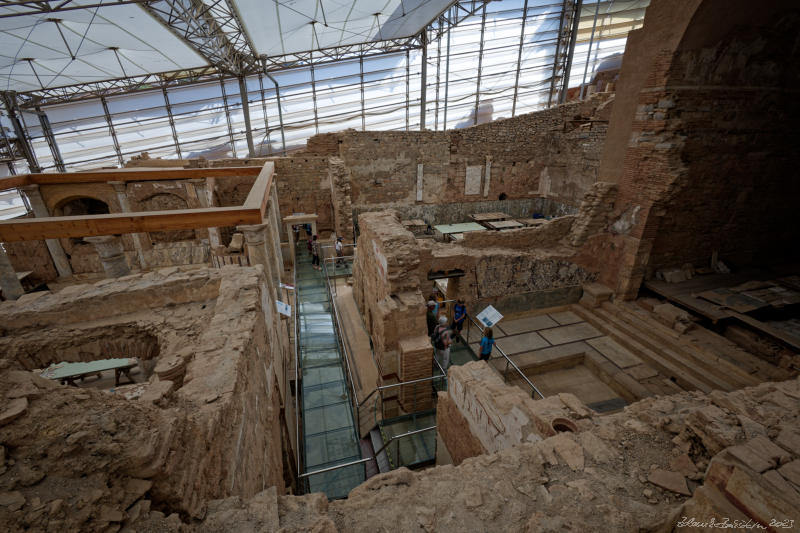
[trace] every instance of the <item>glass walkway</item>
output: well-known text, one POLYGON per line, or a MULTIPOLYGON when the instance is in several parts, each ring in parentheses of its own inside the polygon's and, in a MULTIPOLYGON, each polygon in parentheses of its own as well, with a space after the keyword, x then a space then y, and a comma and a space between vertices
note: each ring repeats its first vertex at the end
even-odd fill
MULTIPOLYGON (((361 451, 336 334, 329 295, 322 272, 312 269, 310 252, 299 246, 296 250, 296 276, 298 304, 298 332, 300 364, 302 375, 303 462, 305 473, 361 459, 361 451)), ((363 463, 307 477, 307 492, 324 492, 330 499, 346 497, 350 490, 365 480, 365 469, 363 463)))

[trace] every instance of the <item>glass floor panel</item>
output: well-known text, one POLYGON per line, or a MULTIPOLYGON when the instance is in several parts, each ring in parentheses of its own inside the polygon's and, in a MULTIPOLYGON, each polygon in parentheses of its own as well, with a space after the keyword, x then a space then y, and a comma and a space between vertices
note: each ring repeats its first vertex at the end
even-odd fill
MULTIPOLYGON (((305 472, 350 462, 361 458, 361 451, 355 426, 351 402, 344 374, 326 283, 321 272, 311 268, 310 257, 301 244, 296 257, 296 277, 298 304, 298 342, 300 349, 302 380, 303 455, 305 472)), ((343 498, 356 486, 365 480, 365 469, 363 463, 308 477, 308 489, 312 492, 324 492, 328 498, 343 498)))

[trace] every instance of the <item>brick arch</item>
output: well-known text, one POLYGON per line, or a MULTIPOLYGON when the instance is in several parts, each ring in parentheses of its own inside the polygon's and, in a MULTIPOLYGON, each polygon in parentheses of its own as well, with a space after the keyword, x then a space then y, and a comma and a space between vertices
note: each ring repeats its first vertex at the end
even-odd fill
MULTIPOLYGON (((138 200, 139 208, 143 211, 162 211, 188 209, 188 203, 184 197, 171 192, 159 191, 138 200)), ((195 234, 194 230, 179 230, 173 231, 150 232, 149 235, 152 242, 171 242, 191 240, 195 239, 195 234)))
POLYGON ((688 7, 675 0, 651 3, 643 31, 659 32, 647 23, 667 20, 677 13, 682 20, 672 20, 673 35, 656 40, 645 33, 631 37, 621 73, 620 92, 636 99, 635 111, 625 119, 613 115, 610 129, 630 127, 621 172, 614 176, 613 158, 604 153, 605 173, 617 179, 621 185, 616 208, 621 212, 638 207, 638 220, 627 234, 618 238, 626 251, 607 270, 604 277, 627 297, 635 296, 643 279, 657 269, 690 263, 706 267, 714 249, 736 266, 787 260, 785 240, 798 222, 789 198, 798 198, 797 180, 792 179, 798 138, 792 126, 797 123, 798 49, 793 39, 800 13, 790 0, 759 4, 741 0, 705 0, 688 7), (647 58, 651 66, 635 72, 628 58, 647 58))

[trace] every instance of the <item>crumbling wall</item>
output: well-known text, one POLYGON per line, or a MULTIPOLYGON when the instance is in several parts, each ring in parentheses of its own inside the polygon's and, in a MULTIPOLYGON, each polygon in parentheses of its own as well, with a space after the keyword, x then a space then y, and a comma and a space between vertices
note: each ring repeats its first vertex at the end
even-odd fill
POLYGON ((32 282, 36 285, 54 280, 59 276, 50 256, 49 251, 44 241, 19 241, 2 244, 16 272, 32 271, 30 277, 32 282))
POLYGON ((335 225, 331 194, 331 179, 329 175, 327 156, 301 154, 293 157, 269 159, 275 163, 275 169, 277 189, 281 212, 285 216, 289 216, 295 213, 318 214, 317 225, 318 232, 324 232, 334 231, 335 225))

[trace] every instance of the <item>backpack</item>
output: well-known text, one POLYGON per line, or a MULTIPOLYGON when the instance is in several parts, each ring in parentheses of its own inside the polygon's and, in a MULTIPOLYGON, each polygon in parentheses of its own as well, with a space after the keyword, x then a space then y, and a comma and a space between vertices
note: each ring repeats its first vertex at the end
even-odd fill
POLYGON ((444 326, 437 326, 434 330, 432 337, 432 342, 435 349, 441 350, 445 349, 445 346, 443 338, 443 334, 448 331, 448 328, 444 326))

